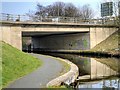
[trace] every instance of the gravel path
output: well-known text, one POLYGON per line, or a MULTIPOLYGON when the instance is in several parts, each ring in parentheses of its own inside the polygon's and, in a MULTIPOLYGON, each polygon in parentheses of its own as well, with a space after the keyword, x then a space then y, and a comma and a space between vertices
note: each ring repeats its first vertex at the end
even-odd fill
POLYGON ((55 78, 59 75, 63 68, 63 66, 59 60, 55 60, 55 58, 51 58, 53 57, 37 54, 31 54, 34 56, 38 58, 43 61, 43 65, 40 67, 35 71, 34 71, 31 73, 17 80, 10 84, 7 88, 42 88, 46 87, 46 84, 51 80, 55 78))

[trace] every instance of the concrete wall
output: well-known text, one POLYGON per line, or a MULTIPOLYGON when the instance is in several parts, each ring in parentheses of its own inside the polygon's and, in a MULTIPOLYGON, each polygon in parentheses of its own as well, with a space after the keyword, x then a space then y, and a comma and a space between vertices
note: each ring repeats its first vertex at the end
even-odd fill
MULTIPOLYGON (((115 27, 111 26, 103 26, 97 25, 99 26, 93 25, 73 25, 69 24, 71 25, 63 24, 48 24, 50 25, 44 24, 30 24, 30 25, 26 23, 18 23, 12 22, 14 23, 8 22, 7 23, 3 22, 1 27, 2 31, 1 30, 2 36, 2 40, 19 49, 22 50, 22 34, 20 34, 24 31, 28 32, 32 31, 32 32, 36 31, 41 32, 59 32, 57 31, 61 32, 65 31, 70 32, 86 32, 84 31, 90 32, 90 48, 92 48, 99 43, 104 40, 114 32, 117 30, 115 27)), ((82 39, 81 36, 74 36, 74 35, 71 37, 69 37, 66 36, 64 41, 60 40, 60 39, 59 35, 56 39, 59 39, 60 42, 63 42, 62 46, 65 46, 63 47, 67 49, 69 48, 74 49, 78 49, 82 47, 80 46, 74 47, 74 45, 71 47, 67 47, 69 44, 66 45, 64 44, 65 40, 68 42, 67 40, 70 40, 71 43, 73 39, 72 37, 74 37, 75 39, 73 40, 78 40, 80 39, 76 39, 78 38, 82 39), (69 39, 67 38, 71 38, 69 39)), ((50 37, 51 40, 53 40, 53 37, 50 37)), ((85 33, 84 36, 85 34, 84 38, 86 36, 87 38, 87 36, 85 33)), ((77 45, 80 45, 80 42, 78 41, 79 44, 77 45)), ((57 42, 56 42, 56 43, 60 44, 57 42)), ((52 44, 50 41, 49 42, 52 44)), ((64 39, 63 37, 62 39, 64 39)), ((44 42, 46 42, 45 40, 44 42)))
POLYGON ((102 27, 104 28, 96 27, 91 27, 90 30, 90 48, 93 48, 94 47, 102 41, 106 39, 107 38, 116 31, 118 30, 115 28, 108 28, 102 27))
POLYGON ((90 44, 89 35, 90 37, 89 33, 78 33, 76 34, 59 35, 56 35, 50 36, 39 38, 33 37, 32 40, 34 47, 35 48, 40 48, 54 50, 86 50, 90 49, 90 44))
POLYGON ((2 41, 3 41, 21 50, 22 48, 22 41, 21 28, 20 26, 3 26, 1 27, 2 31, 2 41))

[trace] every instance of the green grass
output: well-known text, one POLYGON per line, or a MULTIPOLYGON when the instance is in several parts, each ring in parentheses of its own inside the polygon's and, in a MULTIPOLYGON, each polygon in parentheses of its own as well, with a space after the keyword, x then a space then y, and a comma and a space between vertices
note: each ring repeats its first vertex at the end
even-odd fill
POLYGON ((64 86, 66 85, 62 85, 60 86, 56 86, 48 87, 47 90, 54 90, 52 89, 59 90, 75 90, 69 87, 64 86))
POLYGON ((71 68, 70 65, 63 61, 59 61, 62 63, 63 67, 61 72, 60 75, 62 75, 68 72, 68 70, 69 72, 71 68))
POLYGON ((42 62, 36 58, 32 56, 17 49, 3 42, 1 42, 2 44, 2 86, 5 87, 12 81, 13 81, 31 72, 36 69, 43 64, 42 63, 42 62))
POLYGON ((118 37, 118 31, 114 33, 106 39, 97 45, 92 49, 90 50, 92 51, 96 51, 109 52, 116 52, 116 49, 118 49, 118 39, 119 35, 118 37))

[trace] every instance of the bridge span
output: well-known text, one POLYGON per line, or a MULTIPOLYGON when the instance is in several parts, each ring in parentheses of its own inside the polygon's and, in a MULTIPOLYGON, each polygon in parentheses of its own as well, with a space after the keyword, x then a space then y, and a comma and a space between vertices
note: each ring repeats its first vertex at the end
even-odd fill
POLYGON ((2 25, 1 26, 2 40, 19 49, 22 50, 22 38, 25 37, 31 37, 32 44, 34 48, 38 48, 58 50, 64 49, 65 50, 88 50, 92 48, 98 44, 102 41, 104 40, 116 31, 119 30, 113 25, 107 25, 89 24, 69 23, 58 23, 52 22, 54 23, 40 22, 19 22, 5 21, 1 21, 2 25))

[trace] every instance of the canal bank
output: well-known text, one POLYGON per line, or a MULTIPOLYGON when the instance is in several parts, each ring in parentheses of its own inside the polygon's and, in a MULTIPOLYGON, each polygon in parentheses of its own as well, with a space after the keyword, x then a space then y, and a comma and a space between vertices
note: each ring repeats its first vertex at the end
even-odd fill
MULTIPOLYGON (((45 53, 55 57, 59 57, 65 59, 67 59, 74 63, 74 64, 78 66, 79 70, 79 76, 75 82, 69 85, 69 87, 71 87, 78 88, 82 81, 82 83, 84 83, 94 81, 105 80, 107 77, 110 82, 112 80, 110 79, 114 77, 116 76, 119 80, 120 70, 120 62, 118 58, 115 58, 111 57, 107 58, 101 57, 99 55, 99 58, 85 57, 78 55, 73 54, 69 54, 53 53, 45 53), (110 78, 108 77, 112 77, 110 78)), ((82 87, 85 88, 87 87, 82 87)))
POLYGON ((77 66, 77 65, 74 64, 66 59, 58 58, 57 56, 57 59, 63 61, 65 63, 69 64, 70 66, 70 70, 64 74, 50 81, 47 85, 47 87, 52 87, 53 85, 53 87, 57 86, 61 86, 62 84, 71 85, 69 84, 74 83, 77 78, 79 74, 79 70, 77 66))
MULTIPOLYGON (((39 68, 35 71, 31 73, 30 74, 23 77, 10 84, 7 88, 46 88, 46 84, 47 85, 49 81, 54 80, 52 79, 56 78, 61 75, 62 72, 65 68, 63 64, 62 64, 60 59, 58 58, 57 58, 50 56, 43 55, 37 54, 30 54, 36 57, 41 59, 43 62, 44 63, 42 67, 39 68)), ((73 80, 77 78, 77 76, 78 72, 76 75, 73 80)), ((75 73, 71 75, 69 76, 71 76, 75 74, 75 73)), ((61 84, 63 81, 60 81, 61 84)), ((53 84, 56 85, 56 83, 53 84)))

